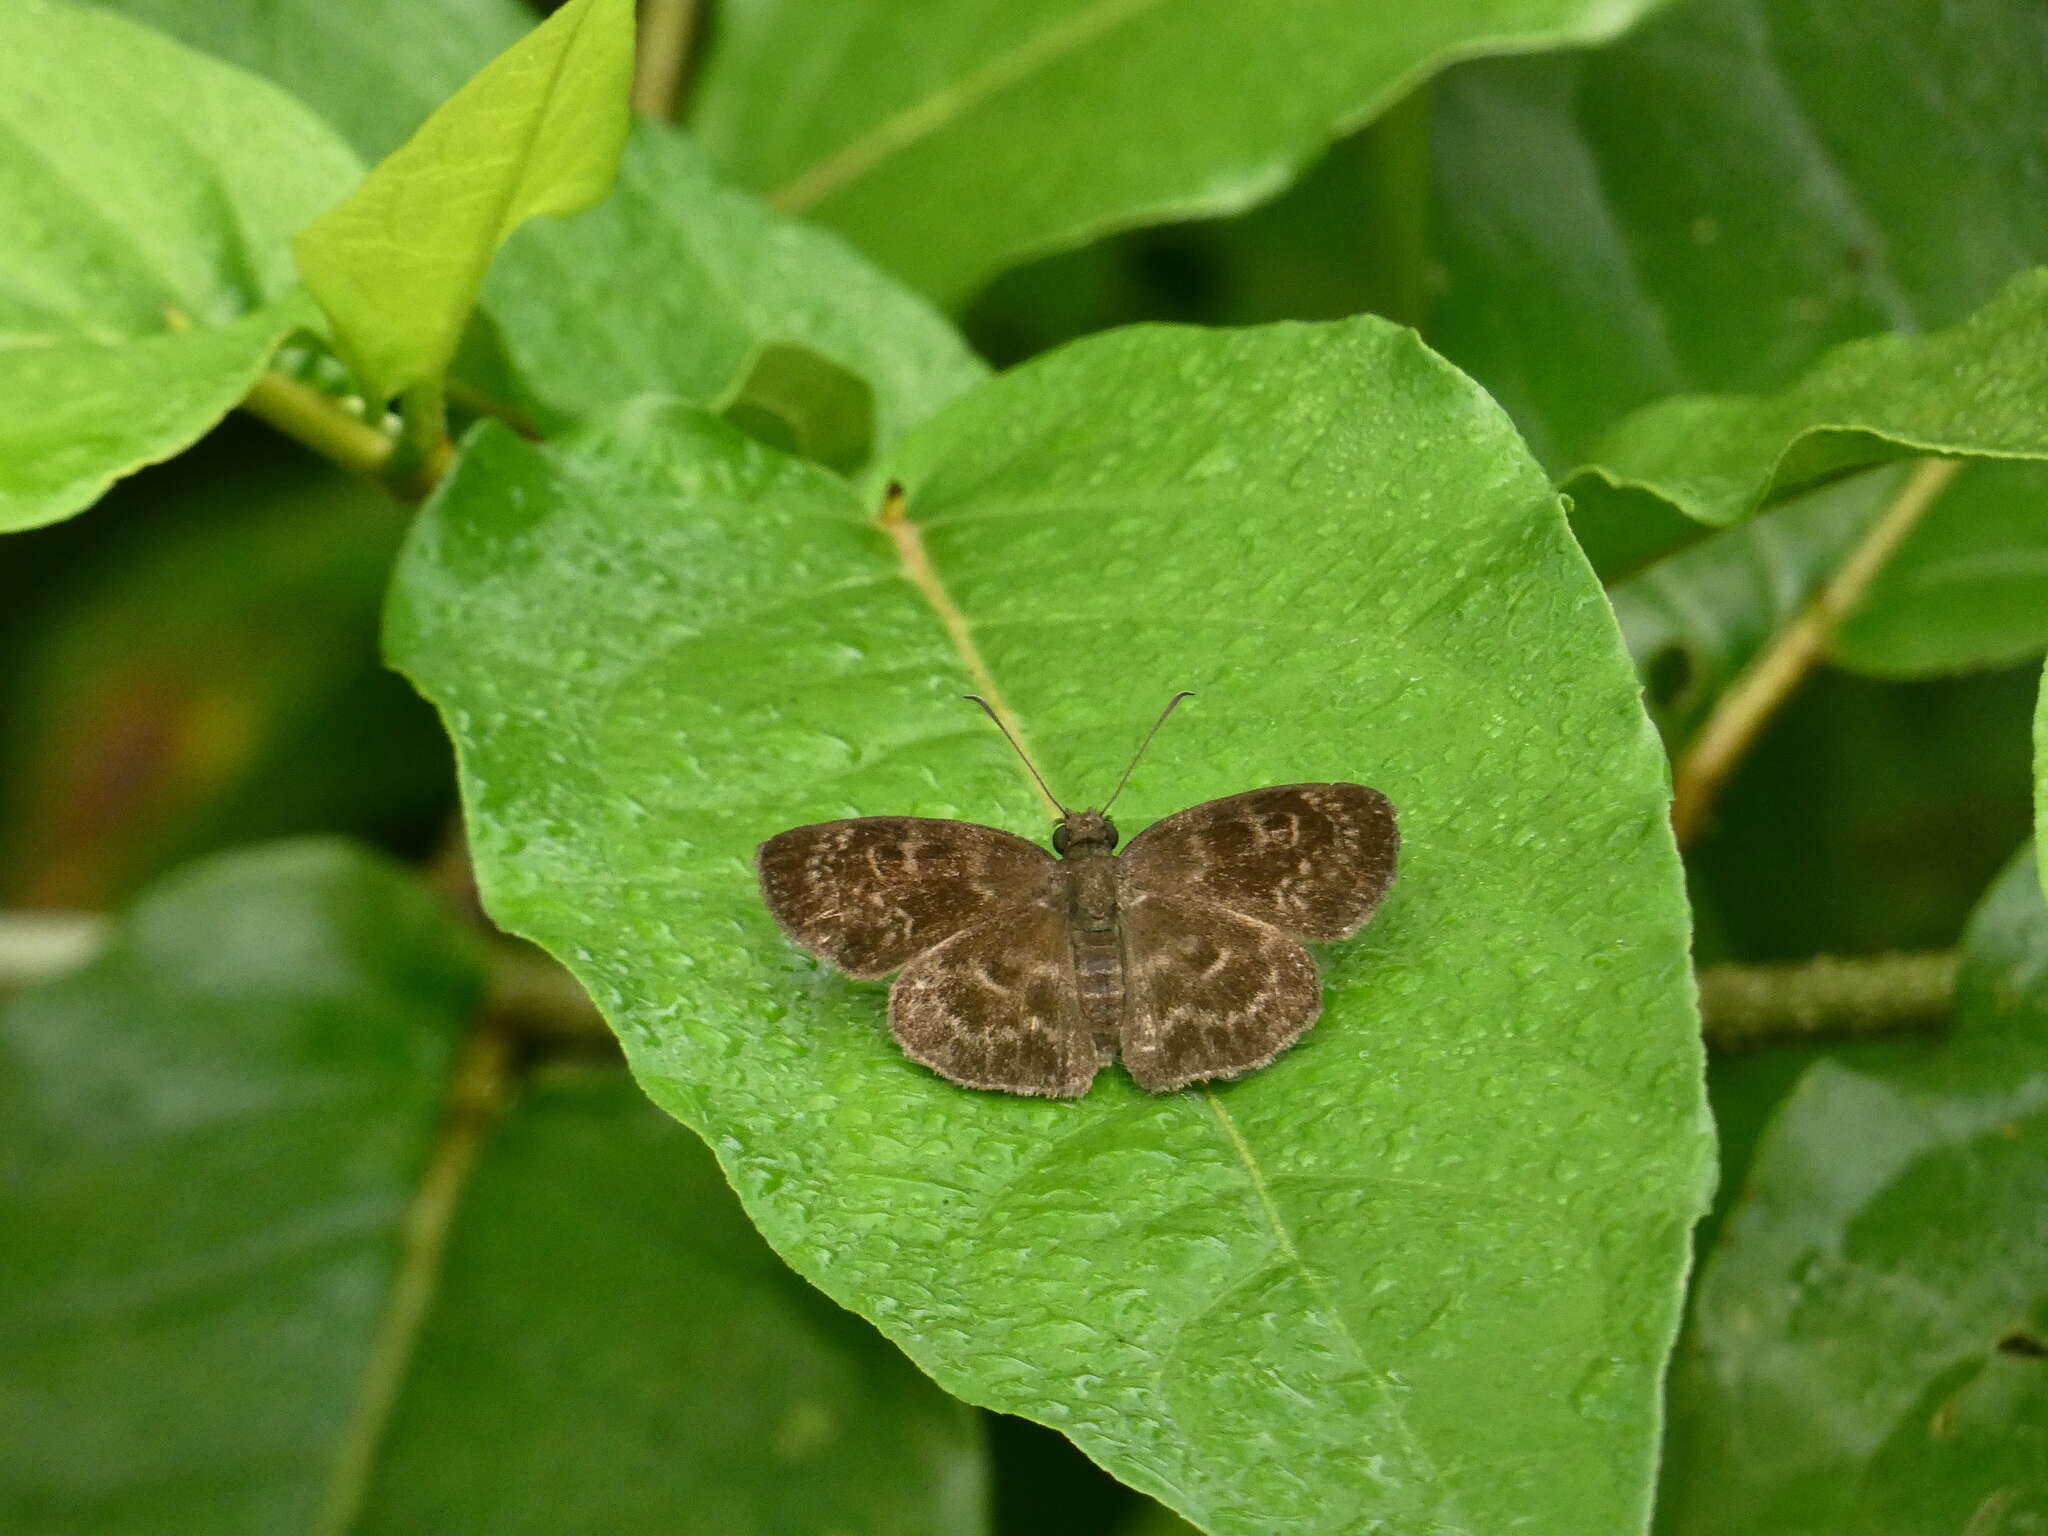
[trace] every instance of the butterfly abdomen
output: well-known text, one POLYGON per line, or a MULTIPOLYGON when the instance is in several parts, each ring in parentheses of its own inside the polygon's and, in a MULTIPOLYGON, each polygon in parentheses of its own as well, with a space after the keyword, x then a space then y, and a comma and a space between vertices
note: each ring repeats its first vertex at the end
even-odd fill
POLYGON ((1113 1055, 1124 1002, 1124 966, 1118 913, 1115 859, 1106 851, 1089 850, 1072 853, 1062 864, 1069 884, 1070 928, 1078 999, 1082 1015, 1105 1064, 1113 1055))

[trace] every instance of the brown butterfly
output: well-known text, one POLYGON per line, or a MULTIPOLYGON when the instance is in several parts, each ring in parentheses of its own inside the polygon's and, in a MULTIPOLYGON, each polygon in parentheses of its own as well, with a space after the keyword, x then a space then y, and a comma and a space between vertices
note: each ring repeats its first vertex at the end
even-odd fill
MULTIPOLYGON (((891 1031, 909 1057, 966 1087, 1057 1097, 1080 1096, 1116 1054, 1141 1086, 1158 1093, 1262 1068, 1309 1029, 1321 1009, 1320 974, 1301 940, 1336 941, 1359 930, 1395 878, 1399 839, 1393 807, 1379 791, 1352 783, 1309 783, 1258 789, 1206 802, 1156 822, 1117 855, 1118 832, 1103 810, 1062 811, 1051 840, 1057 860, 1025 838, 965 821, 909 817, 856 818, 794 828, 763 843, 756 857, 767 907, 795 942, 858 979, 902 971, 889 996, 891 1031)), ((1109 800, 1115 799, 1182 692, 1169 702, 1109 800)), ((978 698, 1042 787, 1045 780, 987 702, 978 698)))

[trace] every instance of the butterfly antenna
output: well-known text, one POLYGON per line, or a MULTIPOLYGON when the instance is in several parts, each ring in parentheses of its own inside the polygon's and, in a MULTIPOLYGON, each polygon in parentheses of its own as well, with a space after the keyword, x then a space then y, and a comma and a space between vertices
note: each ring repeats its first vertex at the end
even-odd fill
POLYGON ((1103 806, 1103 814, 1107 814, 1110 806, 1121 793, 1157 732, 1181 701, 1193 696, 1193 692, 1184 690, 1177 693, 1170 699, 1137 751, 1109 799, 1103 806))
POLYGON ((975 703, 984 710, 1009 742, 1049 802, 1065 817, 1074 814, 1059 801, 1052 792, 1031 758, 1005 723, 985 698, 977 695, 964 695, 965 699, 975 703))

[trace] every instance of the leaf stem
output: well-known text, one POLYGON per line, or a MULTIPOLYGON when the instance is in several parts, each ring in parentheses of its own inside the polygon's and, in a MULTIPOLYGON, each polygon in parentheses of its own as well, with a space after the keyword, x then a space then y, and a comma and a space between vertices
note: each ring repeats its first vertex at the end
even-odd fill
POLYGON ((287 436, 345 468, 371 478, 382 478, 393 458, 396 440, 380 429, 356 417, 330 395, 274 369, 263 374, 241 403, 242 409, 287 436))
POLYGON ((1846 958, 1823 956, 1797 963, 1759 966, 1718 965, 1702 968, 1698 977, 1706 1043, 1713 1049, 1727 1050, 1827 1036, 1864 1036, 1937 1028, 1949 1015, 1957 968, 1955 952, 1926 952, 1846 958))
POLYGON ((1959 460, 1923 459, 1891 503, 1835 573, 1726 691, 1674 770, 1672 818, 1681 847, 1690 845, 1703 829, 1709 808, 1743 756, 1822 654, 1835 631, 1862 600, 1870 584, 1961 467, 1959 460))
POLYGON ((632 90, 632 105, 639 114, 662 122, 674 119, 697 30, 698 0, 641 0, 636 41, 635 73, 632 90))
POLYGON ((354 1416, 334 1466, 327 1501, 312 1529, 320 1536, 342 1536, 355 1522, 367 1492, 383 1436, 436 1290, 449 1231, 463 1187, 503 1109, 510 1090, 510 1043, 504 1033, 482 1026, 468 1036, 455 1067, 444 1122, 406 1219, 403 1255, 368 1362, 354 1416))

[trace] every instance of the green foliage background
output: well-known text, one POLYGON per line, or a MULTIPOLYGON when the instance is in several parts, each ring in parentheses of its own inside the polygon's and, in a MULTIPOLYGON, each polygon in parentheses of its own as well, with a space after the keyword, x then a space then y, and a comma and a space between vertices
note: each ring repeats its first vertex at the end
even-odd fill
POLYGON ((1446 4, 714 0, 689 25, 645 0, 638 68, 683 106, 628 122, 633 6, 500 0, 17 0, 0 12, 0 517, 0 901, 0 1521, 9 1531, 1060 1532, 2026 1532, 2047 1521, 2043 891, 2030 853, 2040 652, 2048 645, 2048 159, 2041 154, 2048 41, 2028 0, 1459 0, 1446 4), (1042 833, 1031 788, 960 692, 997 691, 1066 798, 1098 798, 1161 698, 1196 689, 1118 807, 1126 828, 1254 783, 1357 777, 1401 807, 1404 871, 1373 927, 1325 956, 1327 1015, 1299 1049, 1245 1082, 1154 1099, 1113 1071, 1075 1104, 970 1094, 902 1060, 881 1028, 881 995, 792 951, 757 904, 749 850, 782 826, 849 813, 949 814, 1042 833), (1961 972, 1941 1031, 1702 1057, 1690 966, 1952 950, 1961 972), (1754 682, 1807 645, 1680 859, 1669 824, 1754 682))

